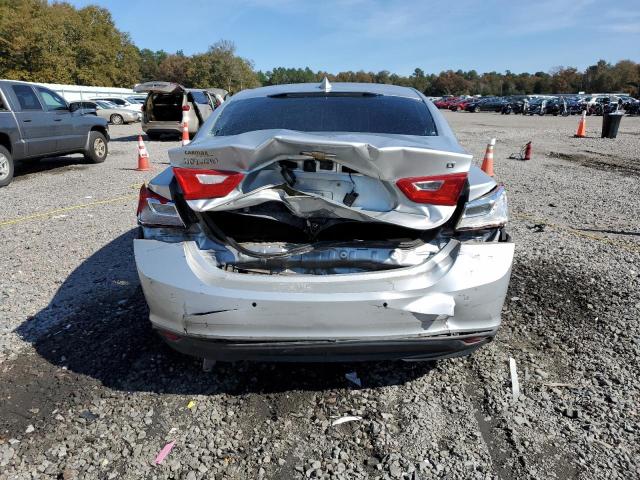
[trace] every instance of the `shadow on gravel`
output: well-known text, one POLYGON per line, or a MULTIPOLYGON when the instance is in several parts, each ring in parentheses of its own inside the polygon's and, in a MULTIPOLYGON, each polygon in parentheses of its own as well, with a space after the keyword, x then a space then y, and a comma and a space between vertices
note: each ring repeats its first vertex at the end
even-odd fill
POLYGON ((26 160, 22 162, 17 162, 15 168, 14 177, 14 181, 19 181, 21 177, 26 176, 30 174, 48 171, 54 174, 60 174, 73 169, 86 169, 92 165, 87 164, 82 156, 77 155, 75 156, 69 156, 45 158, 38 160, 26 160))
POLYGON ((136 142, 138 138, 138 134, 134 134, 134 135, 123 136, 119 137, 112 136, 109 143, 130 142, 136 142))
POLYGON ((23 323, 17 330, 24 340, 31 342, 43 361, 37 358, 29 361, 42 363, 37 368, 45 377, 55 375, 62 369, 77 378, 89 377, 112 389, 124 391, 186 394, 249 393, 271 393, 291 391, 318 391, 335 388, 355 387, 344 378, 345 373, 355 370, 366 388, 401 384, 426 374, 434 367, 431 363, 378 362, 349 364, 288 364, 239 362, 235 363, 218 363, 211 373, 203 373, 200 360, 173 352, 152 330, 148 318, 148 310, 135 273, 132 243, 137 230, 131 230, 106 245, 80 265, 63 283, 49 306, 23 323), (55 322, 55 328, 42 327, 55 322))

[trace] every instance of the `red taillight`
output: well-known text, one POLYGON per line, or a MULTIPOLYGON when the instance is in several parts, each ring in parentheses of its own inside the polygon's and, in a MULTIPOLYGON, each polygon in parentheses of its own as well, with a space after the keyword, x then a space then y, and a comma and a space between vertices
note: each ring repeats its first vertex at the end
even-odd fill
POLYGON ((189 111, 190 109, 190 105, 183 105, 182 108, 183 111, 189 111))
POLYGON ((414 177, 397 180, 397 185, 404 194, 413 202, 420 203, 437 205, 452 206, 456 205, 460 194, 467 180, 467 173, 454 173, 456 174, 422 177, 414 177))
POLYGON ((173 342, 181 340, 183 338, 179 335, 175 334, 175 333, 163 330, 158 330, 158 333, 167 340, 173 342))
POLYGON ((474 336, 476 337, 471 337, 463 338, 462 341, 466 344, 470 345, 473 344, 478 343, 486 339, 488 337, 478 336, 474 336))
POLYGON ((136 215, 140 215, 142 211, 147 205, 147 200, 151 198, 159 201, 160 203, 165 204, 169 202, 169 200, 159 195, 148 189, 144 183, 140 189, 139 196, 139 200, 136 215))
POLYGON ((174 174, 184 194, 184 198, 188 200, 225 197, 241 182, 244 176, 243 174, 234 172, 210 170, 181 168, 174 168, 174 174))

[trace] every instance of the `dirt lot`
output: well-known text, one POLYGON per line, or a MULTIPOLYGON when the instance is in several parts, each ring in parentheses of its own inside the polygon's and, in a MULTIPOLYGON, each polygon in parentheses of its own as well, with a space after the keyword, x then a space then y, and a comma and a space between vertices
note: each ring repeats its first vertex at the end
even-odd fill
MULTIPOLYGON (((496 137, 496 174, 508 187, 512 219, 509 231, 516 241, 516 258, 501 331, 496 341, 470 357, 431 364, 380 363, 324 365, 222 364, 204 374, 198 361, 172 353, 151 333, 132 258, 137 186, 154 174, 135 172, 137 126, 112 127, 111 155, 103 165, 83 165, 80 158, 47 160, 18 169, 16 182, 0 191, 0 272, 0 479, 87 479, 408 478, 492 478, 624 479, 640 477, 640 339, 638 321, 640 310, 640 118, 624 118, 618 140, 599 138, 600 118, 588 118, 588 139, 574 139, 578 118, 531 117, 446 112, 461 142, 480 160, 489 137, 496 137), (511 398, 508 358, 515 358, 523 393, 517 402, 511 398), (530 163, 506 158, 532 139, 535 158, 530 163), (171 439, 176 446, 161 466, 152 464, 156 453, 171 439), (332 427, 330 420, 341 415, 361 415, 363 420, 332 427), (343 376, 354 369, 362 380, 362 389, 348 382, 343 376)), ((156 173, 167 163, 167 150, 178 142, 147 142, 156 173)))

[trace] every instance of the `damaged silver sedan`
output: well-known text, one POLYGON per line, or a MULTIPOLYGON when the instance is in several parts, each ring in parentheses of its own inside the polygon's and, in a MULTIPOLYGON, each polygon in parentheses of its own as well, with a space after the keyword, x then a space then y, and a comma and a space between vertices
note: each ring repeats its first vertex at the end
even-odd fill
POLYGON ((153 328, 177 351, 211 360, 337 361, 379 359, 426 360, 466 355, 492 339, 498 330, 515 248, 504 228, 507 221, 507 201, 504 188, 471 163, 473 158, 461 148, 441 114, 422 94, 410 88, 371 84, 328 83, 319 84, 282 85, 243 91, 214 111, 190 145, 170 150, 171 166, 142 188, 137 215, 143 237, 135 241, 135 257, 153 328))

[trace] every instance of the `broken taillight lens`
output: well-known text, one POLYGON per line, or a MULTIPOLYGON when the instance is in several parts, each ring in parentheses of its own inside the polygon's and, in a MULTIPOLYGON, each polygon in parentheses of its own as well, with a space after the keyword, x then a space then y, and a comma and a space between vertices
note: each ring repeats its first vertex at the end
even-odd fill
POLYGON ((234 172, 211 170, 180 168, 174 168, 174 174, 182 190, 185 199, 189 200, 224 197, 236 188, 242 180, 244 175, 240 173, 234 172))
POLYGON ((467 180, 467 173, 456 173, 453 174, 423 177, 413 177, 398 180, 396 184, 409 200, 418 203, 449 206, 456 205, 461 192, 467 180))
POLYGON ((458 230, 479 230, 489 228, 495 228, 503 226, 508 222, 508 205, 507 196, 503 185, 498 185, 495 189, 483 196, 472 201, 466 203, 462 214, 455 229, 458 230))
POLYGON ((174 203, 168 199, 157 194, 149 189, 145 184, 141 186, 137 211, 137 216, 139 224, 145 226, 178 227, 185 227, 177 211, 174 203))

